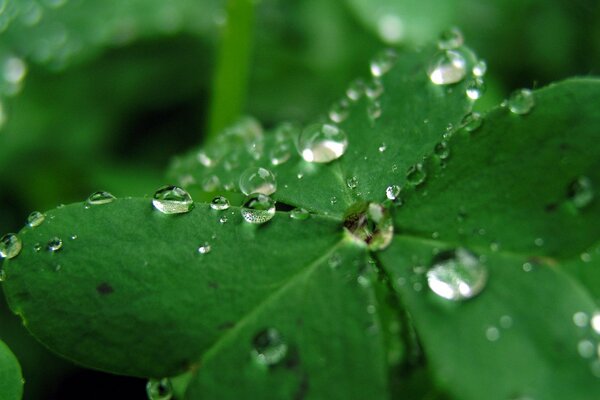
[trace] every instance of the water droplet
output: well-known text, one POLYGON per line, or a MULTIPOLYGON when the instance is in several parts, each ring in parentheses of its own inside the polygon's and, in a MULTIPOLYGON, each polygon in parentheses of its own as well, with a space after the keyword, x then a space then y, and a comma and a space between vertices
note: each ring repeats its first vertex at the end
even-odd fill
POLYGON ((388 209, 381 205, 376 203, 369 203, 365 209, 362 204, 355 212, 351 212, 346 218, 344 225, 347 232, 356 240, 366 243, 368 248, 375 251, 385 249, 390 243, 393 237, 394 229, 392 219, 388 209))
POLYGON ((580 340, 577 347, 579 353, 581 357, 586 358, 590 358, 594 355, 595 351, 595 347, 593 343, 589 340, 580 340))
POLYGON ((387 147, 386 143, 381 143, 379 147, 378 146, 378 151, 381 153, 385 152, 387 148, 387 147))
POLYGON ((13 85, 17 85, 21 83, 25 77, 27 73, 27 64, 21 59, 17 57, 8 57, 4 63, 3 70, 3 76, 5 81, 13 85))
POLYGON ((34 251, 37 252, 41 251, 42 249, 42 245, 39 243, 35 243, 33 247, 34 251))
POLYGON ((508 107, 510 111, 514 114, 521 115, 528 114, 533 108, 535 104, 534 96, 532 91, 528 89, 520 89, 513 92, 510 96, 507 102, 508 107))
POLYGON ((333 205, 337 203, 337 201, 338 201, 336 196, 332 196, 330 199, 330 204, 333 205))
POLYGON ((229 200, 226 197, 222 196, 218 196, 214 198, 213 198, 210 204, 211 209, 219 211, 227 210, 230 206, 229 200))
POLYGON ((486 87, 484 82, 481 78, 477 78, 472 80, 467 84, 466 89, 466 94, 471 100, 476 100, 482 97, 485 92, 486 87))
POLYGON ((498 328, 494 326, 491 326, 487 328, 485 334, 486 334, 486 338, 490 341, 497 341, 500 337, 500 332, 498 328))
POLYGON ((112 202, 117 198, 110 193, 105 191, 99 191, 94 193, 93 193, 87 198, 86 203, 89 205, 100 205, 107 204, 112 202))
POLYGON ((380 79, 373 79, 370 84, 365 87, 365 93, 368 98, 372 100, 374 100, 378 98, 382 95, 384 91, 384 87, 380 79))
POLYGON ((463 35, 459 28, 455 27, 446 30, 441 33, 438 42, 438 47, 443 50, 450 50, 455 49, 463 45, 464 41, 463 35))
POLYGON ((581 176, 569 185, 568 196, 570 203, 577 208, 583 208, 590 204, 594 198, 594 192, 592 182, 588 177, 581 176))
POLYGON ((47 249, 52 252, 57 252, 61 250, 63 246, 63 240, 57 237, 53 237, 55 238, 50 239, 47 244, 47 249))
POLYGON ((394 65, 396 61, 398 56, 395 50, 391 49, 385 49, 379 53, 371 60, 370 64, 370 68, 371 72, 374 77, 380 77, 387 73, 394 65))
POLYGON ((450 300, 456 301, 468 299, 473 297, 480 293, 484 288, 486 284, 488 275, 487 269, 476 256, 465 249, 461 248, 451 252, 440 253, 427 273, 427 280, 429 288, 436 294, 441 297, 450 300))
POLYGON ((596 334, 600 335, 600 312, 597 312, 592 316, 591 321, 591 326, 593 330, 594 330, 596 334))
POLYGON ((12 259, 17 256, 20 252, 22 248, 22 243, 20 238, 16 234, 12 233, 8 233, 0 238, 0 258, 12 259))
POLYGON ((284 142, 274 143, 274 147, 270 149, 269 154, 269 159, 272 165, 276 166, 283 164, 289 160, 291 156, 291 147, 290 143, 284 142))
POLYGON ((401 190, 401 187, 397 185, 391 185, 386 188, 386 197, 390 200, 396 200, 400 194, 401 190))
POLYGON ((406 175, 407 181, 411 184, 415 186, 421 185, 425 180, 427 176, 422 164, 419 163, 414 165, 409 168, 406 175))
POLYGON ((202 187, 205 192, 211 192, 215 191, 219 188, 220 184, 220 182, 219 178, 215 175, 210 175, 204 179, 202 183, 202 187))
POLYGON ((0 282, 4 282, 6 279, 6 274, 4 269, 0 269, 0 282))
POLYGON ((533 264, 529 262, 525 262, 522 266, 523 271, 526 272, 531 272, 533 269, 533 264))
POLYGON ((537 238, 534 240, 534 244, 538 247, 542 247, 544 244, 544 239, 542 238, 537 238))
POLYGON ((193 200, 192 199, 188 192, 181 188, 176 186, 171 186, 167 185, 160 188, 156 191, 153 197, 152 203, 155 208, 164 214, 177 214, 186 213, 192 210, 194 206, 193 200))
POLYGON ((574 313, 573 318, 573 323, 577 326, 582 328, 586 326, 589 322, 589 318, 587 314, 584 312, 579 311, 581 312, 578 312, 574 313))
POLYGON ((375 100, 375 101, 370 102, 367 108, 367 112, 368 116, 371 120, 375 120, 379 118, 382 114, 382 110, 380 102, 375 100))
POLYGON ((228 217, 226 216, 221 216, 219 219, 219 223, 224 224, 228 222, 228 217))
POLYGON ((241 214, 245 221, 255 224, 262 224, 272 219, 276 212, 275 203, 269 196, 258 193, 255 193, 248 196, 241 209, 241 214))
POLYGON ((344 154, 348 145, 347 134, 337 126, 329 124, 313 124, 304 129, 298 140, 298 151, 305 161, 310 162, 323 163, 327 163, 339 158, 344 154))
POLYGON ((444 85, 456 83, 464 79, 466 72, 466 60, 460 53, 450 50, 440 52, 435 55, 428 68, 428 74, 432 83, 439 85, 444 85))
POLYGON ((508 329, 512 327, 513 323, 513 318, 508 315, 504 315, 500 317, 500 326, 505 329, 508 329))
POLYGON ((329 111, 329 118, 335 123, 340 123, 348 118, 350 111, 350 105, 347 99, 341 99, 332 105, 329 111))
POLYGON ((268 328, 255 335, 252 341, 253 350, 252 351, 252 355, 258 363, 267 366, 271 366, 279 363, 284 359, 288 351, 288 347, 278 330, 272 328, 268 328))
POLYGON ((27 219, 27 223, 31 228, 36 227, 40 225, 44 222, 46 216, 42 213, 37 211, 33 211, 28 217, 27 219))
POLYGON ((448 158, 450 154, 450 148, 447 142, 446 141, 442 141, 435 146, 434 149, 435 154, 441 159, 443 160, 448 158))
POLYGON ((348 188, 352 189, 356 189, 358 185, 358 178, 355 176, 352 177, 347 179, 346 182, 348 188))
POLYGON ((200 150, 197 154, 197 159, 199 163, 206 167, 211 167, 215 165, 216 164, 216 160, 209 155, 206 150, 200 150))
POLYGON ((199 246, 198 249, 198 253, 202 254, 206 254, 210 252, 212 248, 211 249, 211 245, 207 242, 205 242, 199 246))
POLYGON ((254 193, 258 193, 266 195, 270 195, 276 191, 277 187, 276 179, 272 172, 264 168, 258 168, 250 167, 240 176, 239 185, 240 189, 246 196, 254 193))
POLYGON ((377 21, 377 28, 379 35, 383 41, 392 44, 396 44, 400 42, 404 36, 405 30, 404 24, 402 20, 398 15, 392 14, 383 14, 377 21))
POLYGON ((173 394, 173 390, 171 381, 167 377, 162 379, 150 379, 146 386, 147 395, 149 400, 168 400, 172 399, 173 394))
POLYGON ((476 63, 473 67, 472 71, 473 75, 480 78, 484 76, 487 71, 487 64, 484 60, 480 60, 476 62, 476 63))
POLYGON ((290 213, 290 218, 297 220, 305 220, 309 218, 310 214, 306 209, 302 208, 294 208, 290 213))
POLYGON ((482 126, 483 122, 483 118, 480 113, 475 112, 471 112, 464 116, 461 122, 461 126, 468 132, 474 132, 482 126))
POLYGON ((361 79, 357 79, 352 82, 351 82, 346 91, 346 96, 352 101, 357 101, 362 97, 365 92, 365 82, 361 79))

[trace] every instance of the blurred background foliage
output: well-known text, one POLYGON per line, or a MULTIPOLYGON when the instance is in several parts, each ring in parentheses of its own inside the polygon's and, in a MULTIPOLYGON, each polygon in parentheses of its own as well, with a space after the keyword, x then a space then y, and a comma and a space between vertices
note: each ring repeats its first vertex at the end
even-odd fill
MULTIPOLYGON (((18 231, 31 210, 44 210, 65 203, 80 201, 95 190, 107 190, 118 196, 144 196, 165 182, 163 173, 171 157, 203 140, 220 31, 226 25, 225 0, 0 0, 0 232, 18 231)), ((367 75, 369 58, 384 46, 415 47, 436 39, 441 31, 456 25, 464 32, 466 43, 488 62, 487 92, 475 107, 484 110, 504 99, 516 87, 536 87, 574 75, 600 74, 600 3, 596 0, 346 0, 257 0, 254 38, 246 112, 258 118, 267 128, 287 119, 303 123, 321 117, 353 78, 367 75)), ((145 399, 144 382, 81 369, 53 355, 29 336, 18 320, 9 313, 2 297, 0 301, 0 338, 10 346, 21 361, 26 379, 25 399, 145 399)))

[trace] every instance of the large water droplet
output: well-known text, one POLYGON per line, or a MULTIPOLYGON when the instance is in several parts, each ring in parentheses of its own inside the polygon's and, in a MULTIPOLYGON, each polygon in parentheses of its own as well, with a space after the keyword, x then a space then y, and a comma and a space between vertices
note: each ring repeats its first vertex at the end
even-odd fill
POLYGON ((410 167, 407 172, 406 177, 408 182, 412 185, 417 186, 421 184, 425 181, 427 175, 422 164, 418 163, 410 167))
POLYGON ((165 214, 177 214, 186 213, 192 210, 194 206, 193 200, 192 199, 188 192, 181 188, 176 186, 171 186, 167 185, 160 188, 156 191, 153 197, 152 204, 156 209, 165 214))
POLYGON ((294 208, 290 213, 290 218, 297 220, 305 220, 309 218, 310 214, 306 209, 302 208, 294 208))
POLYGON ((213 198, 210 204, 210 207, 214 210, 220 211, 227 210, 230 206, 229 200, 226 197, 222 196, 218 196, 214 198, 213 198))
POLYGON ((171 381, 167 377, 162 379, 150 379, 146 386, 147 395, 149 400, 168 400, 172 399, 173 394, 173 390, 171 381))
POLYGON ((534 96, 532 91, 528 89, 520 89, 513 92, 509 98, 507 102, 510 111, 515 114, 520 115, 528 114, 533 108, 535 104, 534 96))
POLYGON ((298 139, 298 151, 305 161, 310 162, 323 163, 327 163, 339 158, 344 154, 348 145, 347 134, 337 126, 330 124, 313 124, 304 129, 298 139))
POLYGON ((350 105, 347 99, 342 99, 334 103, 333 103, 329 111, 329 118, 335 123, 340 123, 348 118, 350 111, 350 105))
POLYGON ((27 220, 27 224, 31 227, 36 227, 40 225, 44 222, 45 218, 44 214, 38 211, 34 211, 28 216, 27 220))
POLYGON ((367 244, 368 248, 372 250, 381 250, 387 247, 392 240, 394 231, 392 219, 388 209, 377 203, 369 203, 365 208, 363 204, 356 206, 356 210, 352 210, 348 215, 344 223, 347 232, 351 234, 353 238, 358 240, 367 244))
POLYGON ((240 189, 245 195, 249 195, 253 193, 260 193, 266 195, 270 195, 276 191, 277 187, 276 179, 272 172, 262 167, 257 168, 251 167, 242 173, 239 182, 240 189))
POLYGON ((52 252, 57 252, 61 250, 63 246, 63 240, 57 237, 53 237, 55 238, 50 239, 47 244, 47 249, 52 252))
POLYGON ((463 45, 464 39, 462 32, 457 27, 453 27, 446 30, 441 33, 438 42, 438 47, 443 50, 450 50, 455 49, 463 45))
POLYGON ((285 357, 288 350, 288 346, 279 332, 279 331, 273 328, 268 328, 258 333, 253 339, 252 344, 253 348, 252 355, 258 363, 268 366, 274 365, 282 361, 285 357))
POLYGON ((20 252, 22 248, 22 243, 20 239, 16 234, 12 233, 8 233, 0 238, 0 257, 2 258, 11 259, 17 256, 20 252))
POLYGON ((456 83, 465 78, 467 63, 464 57, 459 52, 448 50, 436 54, 430 64, 427 72, 432 82, 438 85, 444 85, 456 83))
POLYGON ((465 249, 460 248, 453 251, 442 253, 436 257, 433 264, 427 273, 427 279, 428 285, 433 292, 439 296, 446 299, 455 301, 468 299, 473 297, 480 293, 486 285, 488 276, 487 269, 480 261, 477 257, 465 249))
POLYGON ((577 208, 583 208, 590 204, 594 198, 594 192, 592 182, 588 177, 581 176, 569 185, 568 196, 570 203, 577 208))
POLYGON ((395 50, 391 49, 385 49, 379 53, 371 60, 370 64, 370 68, 371 72, 374 77, 380 77, 388 72, 394 65, 396 61, 398 56, 395 50))
POLYGON ((245 221, 255 224, 262 224, 272 219, 276 212, 275 201, 268 196, 259 193, 255 193, 248 196, 241 209, 241 214, 245 221))
POLYGON ((112 202, 117 198, 110 193, 105 191, 97 191, 99 192, 92 193, 86 200, 87 204, 92 205, 100 205, 107 204, 112 202))

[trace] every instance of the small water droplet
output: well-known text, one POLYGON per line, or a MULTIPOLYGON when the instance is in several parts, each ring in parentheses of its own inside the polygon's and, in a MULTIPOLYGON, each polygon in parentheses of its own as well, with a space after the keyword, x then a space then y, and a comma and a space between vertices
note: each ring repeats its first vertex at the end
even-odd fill
POLYGON ((219 219, 219 223, 224 224, 228 222, 228 217, 226 216, 221 216, 219 219))
POLYGON ((528 89, 519 89, 512 93, 507 101, 508 108, 513 114, 522 115, 528 114, 533 108, 535 104, 534 96, 532 91, 528 89))
POLYGON ((268 328, 255 335, 252 341, 252 355, 259 364, 267 366, 273 366, 284 360, 288 350, 288 347, 279 331, 273 328, 268 328))
POLYGON ((216 160, 209 155, 206 150, 201 150, 197 153, 196 157, 199 163, 208 168, 213 166, 216 164, 216 160))
POLYGON ((388 209, 381 205, 376 203, 369 203, 364 210, 363 205, 355 212, 351 213, 346 218, 344 225, 347 232, 356 240, 366 243, 368 248, 375 251, 384 249, 390 244, 393 237, 394 229, 392 219, 388 209))
POLYGON ((484 81, 480 77, 472 80, 467 84, 466 89, 466 94, 471 100, 476 100, 482 97, 485 92, 486 88, 484 81))
POLYGON ((575 325, 581 328, 586 327, 589 322, 589 318, 587 314, 584 312, 579 311, 581 312, 578 312, 574 313, 572 318, 575 325))
POLYGON ((12 233, 8 233, 0 238, 0 258, 11 259, 19 255, 22 248, 22 243, 20 238, 16 234, 12 233))
POLYGON ((346 182, 348 188, 352 189, 356 189, 358 185, 358 178, 355 176, 352 177, 347 179, 346 182))
POLYGON ((277 187, 276 179, 273 173, 267 169, 261 167, 257 168, 251 167, 246 170, 240 177, 239 184, 240 189, 246 196, 254 193, 258 193, 266 195, 270 195, 276 191, 277 187))
POLYGON ((594 197, 594 192, 592 182, 588 177, 584 176, 580 176, 574 181, 569 185, 568 196, 570 203, 575 207, 579 209, 585 207, 593 201, 594 197))
POLYGON ((89 205, 100 205, 107 204, 112 202, 117 198, 110 193, 105 191, 99 191, 94 193, 93 193, 87 198, 86 203, 89 205))
POLYGON ((484 288, 487 282, 488 273, 486 268, 475 255, 464 249, 460 248, 450 252, 440 253, 427 273, 427 279, 428 285, 433 292, 439 296, 446 299, 456 301, 468 299, 478 295, 484 288))
POLYGON ((463 45, 464 41, 463 35, 459 28, 455 27, 446 30, 441 33, 439 37, 438 43, 438 47, 443 50, 450 50, 455 49, 463 45))
POLYGON ((533 264, 529 262, 525 262, 524 264, 523 262, 522 268, 524 272, 531 272, 533 269, 533 264))
POLYGON ((589 340, 580 340, 577 346, 578 352, 582 358, 590 358, 594 356, 595 352, 595 347, 593 343, 589 340))
POLYGON ((542 238, 537 238, 534 240, 534 244, 538 247, 542 247, 544 244, 544 239, 542 238))
POLYGON ((497 341, 500 337, 500 332, 498 328, 494 326, 491 326, 487 328, 485 333, 486 335, 487 340, 492 341, 497 341))
POLYGON ((387 147, 386 143, 381 143, 379 147, 378 146, 378 151, 381 153, 385 152, 387 148, 387 147))
POLYGON ((329 124, 313 124, 304 129, 298 140, 298 151, 305 161, 319 163, 327 163, 337 159, 344 154, 348 145, 348 141, 346 133, 337 126, 329 124))
POLYGON ((207 242, 205 242, 198 247, 198 253, 202 254, 206 254, 208 253, 212 250, 211 245, 207 242))
POLYGON ((229 209, 230 205, 229 201, 226 197, 222 196, 216 196, 218 197, 213 198, 210 204, 211 209, 219 211, 221 211, 229 209))
POLYGON ((473 132, 477 130, 482 126, 483 122, 483 118, 480 113, 475 112, 471 112, 466 115, 462 118, 461 125, 465 131, 469 132, 473 132))
POLYGON ((50 239, 47 244, 47 249, 52 252, 57 252, 61 250, 63 246, 63 240, 57 237, 53 237, 55 238, 50 239))
POLYGON ((253 193, 247 197, 241 209, 241 214, 245 221, 255 224, 262 224, 272 219, 276 212, 275 201, 271 199, 268 195, 264 195, 260 193, 253 193))
POLYGON ((302 208, 294 208, 290 213, 290 218, 297 220, 305 220, 309 218, 310 214, 306 209, 302 208))
POLYGON ((370 102, 367 108, 367 112, 368 116, 371 120, 375 120, 379 118, 382 114, 382 110, 380 102, 375 100, 370 102))
POLYGON ((502 316, 501 316, 499 321, 502 328, 507 329, 511 328, 513 324, 513 318, 508 315, 504 315, 502 316))
POLYGON ((591 319, 591 326, 595 333, 599 335, 600 335, 600 312, 595 312, 591 319))
POLYGON ((485 60, 480 60, 476 62, 476 63, 473 67, 472 71, 473 75, 480 78, 484 76, 487 71, 487 64, 485 60))
POLYGON ((389 72, 394 65, 396 61, 398 56, 395 50, 391 49, 385 49, 379 53, 371 60, 370 64, 370 68, 371 74, 375 77, 380 77, 389 72))
POLYGON ((418 163, 410 167, 407 172, 406 177, 409 184, 416 186, 421 185, 425 180, 427 175, 424 169, 422 164, 418 163))
POLYGON ((352 101, 358 101, 365 93, 365 82, 361 79, 359 78, 350 83, 346 91, 346 96, 352 101))
POLYGON ((172 399, 173 394, 173 390, 171 381, 167 377, 162 379, 150 379, 146 385, 146 389, 147 395, 149 400, 168 400, 172 399))
POLYGON ((76 240, 78 237, 79 236, 74 234, 70 236, 71 241, 72 240, 76 240))
POLYGON ((42 245, 39 243, 35 243, 33 247, 34 251, 37 252, 41 251, 42 249, 42 245))
POLYGON ((442 141, 435 146, 434 149, 435 154, 441 159, 443 160, 448 158, 450 154, 450 148, 447 142, 446 141, 442 141))
POLYGON ((329 111, 329 118, 335 123, 340 123, 348 118, 350 114, 350 105, 347 99, 342 99, 334 103, 333 103, 329 111))
POLYGON ((270 149, 268 157, 272 165, 276 166, 283 164, 289 160, 291 156, 291 147, 290 143, 284 142, 274 143, 274 147, 270 149))
POLYGON ((427 72, 432 82, 437 85, 445 85, 459 82, 464 79, 466 72, 466 60, 461 54, 456 51, 450 50, 446 50, 436 54, 430 63, 427 72))
POLYGON ((188 192, 181 188, 176 186, 171 186, 167 185, 160 188, 154 193, 152 203, 155 208, 164 214, 177 214, 186 213, 192 210, 194 206, 193 200, 192 199, 188 192))
POLYGON ((401 190, 401 187, 397 185, 391 185, 386 188, 386 197, 390 200, 396 200, 400 194, 401 190))
POLYGON ((368 98, 372 100, 374 100, 378 98, 382 95, 384 91, 384 87, 380 79, 373 79, 370 84, 365 87, 365 93, 368 98))
POLYGON ((337 198, 336 196, 332 196, 330 199, 330 204, 333 205, 337 203, 337 198))
POLYGON ((31 228, 36 227, 40 225, 44 222, 46 216, 42 213, 37 211, 35 211, 30 214, 29 215, 27 219, 27 223, 31 228))
POLYGON ((219 188, 220 184, 220 181, 217 175, 210 175, 204 179, 202 183, 202 187, 205 192, 211 192, 215 191, 219 188))

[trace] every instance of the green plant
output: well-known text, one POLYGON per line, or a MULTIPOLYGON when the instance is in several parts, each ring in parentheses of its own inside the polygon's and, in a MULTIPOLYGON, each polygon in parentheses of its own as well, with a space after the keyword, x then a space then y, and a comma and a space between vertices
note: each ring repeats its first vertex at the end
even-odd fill
MULTIPOLYGON (((594 78, 573 78, 536 90, 519 90, 493 109, 474 111, 475 101, 482 95, 485 65, 464 45, 459 31, 449 30, 441 41, 416 49, 382 50, 370 62, 371 77, 353 81, 325 115, 303 125, 282 122, 266 132, 254 118, 238 117, 245 101, 247 70, 237 71, 227 60, 247 59, 249 42, 224 41, 215 87, 225 86, 230 73, 241 75, 225 102, 217 91, 209 123, 214 135, 201 147, 173 160, 167 178, 183 188, 163 187, 152 197, 115 197, 106 192, 96 192, 86 200, 31 215, 28 225, 17 234, 3 237, 2 287, 12 311, 19 315, 30 332, 53 351, 83 366, 117 374, 150 378, 149 389, 157 399, 167 397, 172 381, 177 398, 286 398, 543 399, 591 399, 600 387, 600 260, 597 184, 600 180, 600 148, 594 135, 600 127, 600 81, 594 78)), ((19 399, 21 376, 13 356, 0 344, 0 389, 0 399, 19 399)), ((253 16, 251 6, 236 15, 249 30, 253 16)), ((356 8, 365 2, 349 1, 356 8)))

